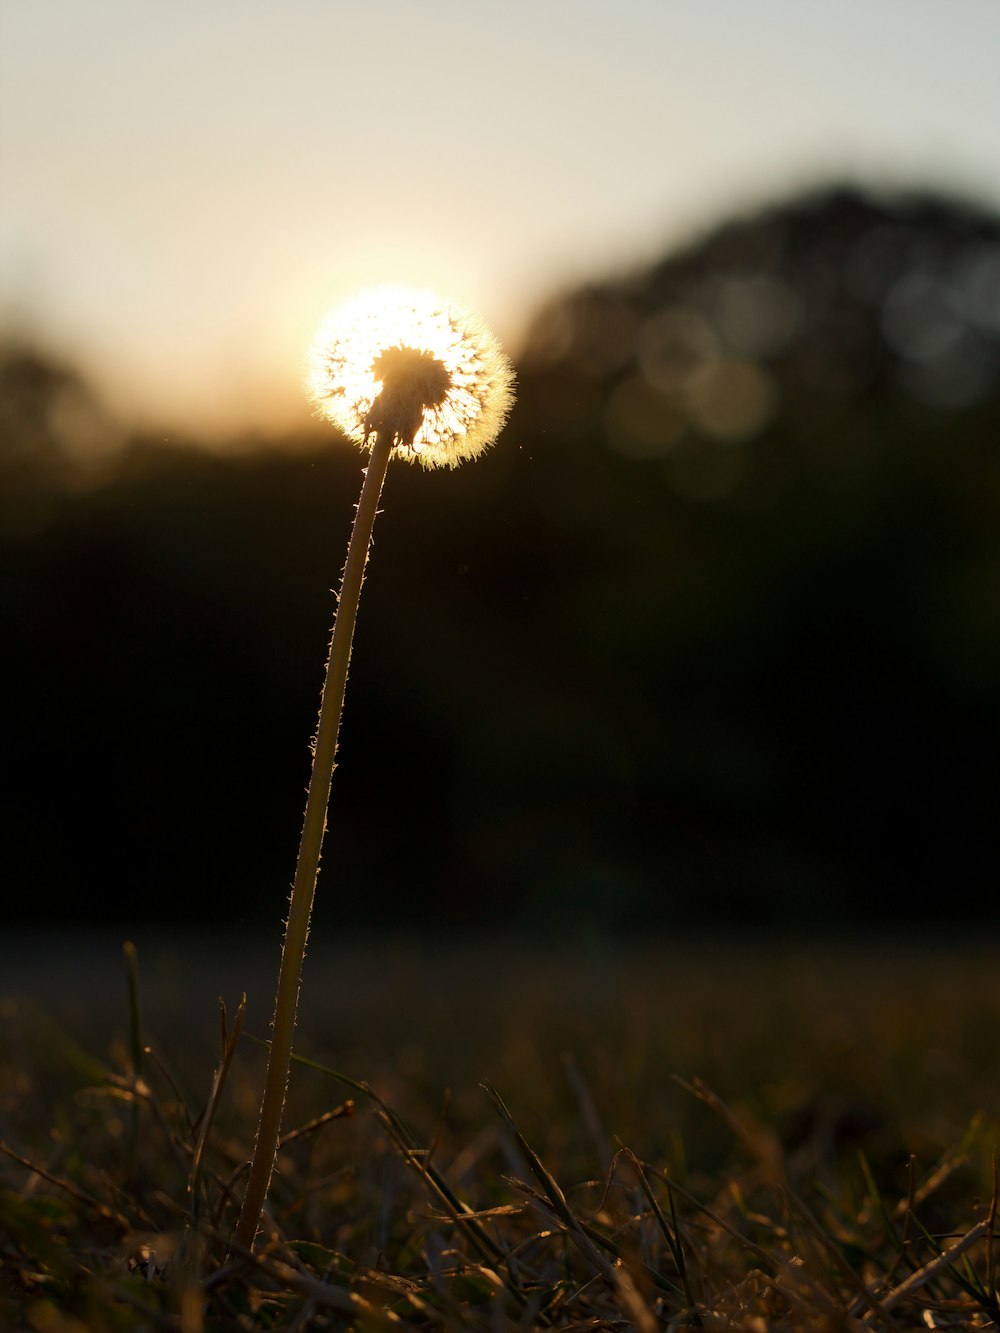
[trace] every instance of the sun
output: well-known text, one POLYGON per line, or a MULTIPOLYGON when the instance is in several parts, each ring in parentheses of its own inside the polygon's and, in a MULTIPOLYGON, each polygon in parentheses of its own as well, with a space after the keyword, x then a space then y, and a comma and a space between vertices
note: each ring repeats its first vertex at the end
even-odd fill
POLYGON ((385 287, 367 291, 331 311, 323 322, 310 350, 307 390, 318 410, 355 441, 366 446, 380 429, 393 432, 396 455, 429 467, 452 467, 481 453, 498 435, 513 401, 513 368, 496 339, 474 314, 429 292, 385 287))

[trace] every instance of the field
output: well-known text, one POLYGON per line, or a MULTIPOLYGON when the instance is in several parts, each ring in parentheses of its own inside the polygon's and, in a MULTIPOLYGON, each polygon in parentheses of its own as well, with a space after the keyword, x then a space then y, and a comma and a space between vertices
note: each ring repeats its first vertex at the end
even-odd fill
POLYGON ((783 942, 730 938, 633 942, 421 939, 316 941, 306 966, 295 1067, 267 1224, 254 1258, 228 1250, 244 1163, 252 1146, 277 943, 177 936, 138 939, 139 1009, 129 1006, 120 937, 11 936, 2 945, 0 1324, 50 1333, 127 1329, 514 1328, 824 1329, 990 1327, 997 1323, 995 1156, 1000 1138, 1000 972, 988 947, 881 939, 783 942), (249 995, 242 1035, 235 1039, 242 991, 249 995), (228 1014, 221 1036, 218 995, 228 1014))

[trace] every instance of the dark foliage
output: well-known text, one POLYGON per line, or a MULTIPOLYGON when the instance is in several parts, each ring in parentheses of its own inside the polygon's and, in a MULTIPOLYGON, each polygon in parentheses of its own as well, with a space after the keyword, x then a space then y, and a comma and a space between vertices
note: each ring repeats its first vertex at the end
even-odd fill
MULTIPOLYGON (((394 467, 387 486, 355 648, 317 930, 382 923, 463 925, 497 918, 544 932, 724 919, 735 926, 910 922, 995 920, 995 760, 1000 743, 1000 220, 970 207, 925 197, 878 201, 837 191, 733 223, 651 271, 566 296, 538 317, 520 367, 520 402, 500 444, 485 460, 447 475, 394 467)), ((0 606, 7 631, 2 662, 7 790, 1 818, 10 912, 82 920, 274 919, 291 873, 329 618, 361 469, 355 451, 305 440, 226 460, 149 441, 133 442, 117 472, 84 470, 72 446, 104 421, 73 375, 22 355, 8 359, 2 378, 0 606)))

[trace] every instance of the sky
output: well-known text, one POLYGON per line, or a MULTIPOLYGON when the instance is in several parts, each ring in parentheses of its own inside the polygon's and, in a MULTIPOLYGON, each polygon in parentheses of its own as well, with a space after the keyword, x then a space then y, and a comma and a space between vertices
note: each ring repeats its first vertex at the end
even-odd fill
POLYGON ((371 284, 426 285, 477 309, 515 352, 533 311, 560 290, 649 261, 725 217, 812 185, 846 177, 879 186, 928 185, 1000 205, 1000 2, 986 0, 376 0, 0 0, 0 335, 47 347, 84 370, 122 422, 216 439, 308 427, 310 411, 301 390, 306 346, 329 306, 371 284))

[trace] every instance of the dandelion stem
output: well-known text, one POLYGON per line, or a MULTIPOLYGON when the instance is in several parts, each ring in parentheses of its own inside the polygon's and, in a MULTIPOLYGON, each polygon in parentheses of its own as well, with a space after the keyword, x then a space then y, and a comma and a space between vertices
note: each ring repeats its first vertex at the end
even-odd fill
POLYGON ((247 1186, 235 1235, 236 1246, 252 1250, 274 1166, 288 1079, 302 969, 320 860, 357 611, 378 504, 394 440, 392 431, 384 429, 376 433, 352 529, 338 599, 313 754, 313 763, 281 959, 267 1068, 256 1141, 247 1186))

